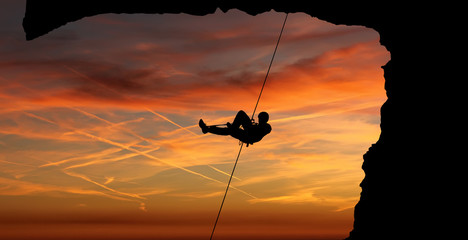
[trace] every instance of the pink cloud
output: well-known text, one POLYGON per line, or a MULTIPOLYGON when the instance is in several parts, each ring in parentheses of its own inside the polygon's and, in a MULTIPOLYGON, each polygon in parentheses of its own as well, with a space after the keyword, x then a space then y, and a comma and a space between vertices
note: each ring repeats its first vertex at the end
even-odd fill
MULTIPOLYGON (((163 76, 164 69, 132 68, 120 64, 89 61, 72 61, 55 60, 51 61, 21 61, 0 63, 1 68, 28 68, 37 71, 29 74, 22 74, 15 84, 2 89, 2 96, 14 102, 27 103, 49 106, 68 104, 87 106, 99 101, 104 106, 139 108, 145 107, 168 108, 198 108, 221 109, 225 106, 229 107, 250 106, 259 90, 265 73, 246 70, 235 74, 229 69, 203 70, 186 75, 163 76), (43 83, 43 77, 47 78, 52 89, 45 89, 38 83, 43 83), (14 95, 7 93, 10 88, 20 89, 14 95)), ((276 99, 286 99, 290 96, 313 96, 319 102, 328 95, 320 92, 333 91, 341 98, 348 92, 367 94, 375 93, 376 88, 382 88, 377 79, 382 78, 382 71, 377 66, 384 64, 386 56, 375 49, 376 42, 367 42, 326 52, 314 58, 305 58, 273 70, 268 80, 265 98, 272 103, 276 99)), ((291 104, 282 100, 279 104, 291 104)))

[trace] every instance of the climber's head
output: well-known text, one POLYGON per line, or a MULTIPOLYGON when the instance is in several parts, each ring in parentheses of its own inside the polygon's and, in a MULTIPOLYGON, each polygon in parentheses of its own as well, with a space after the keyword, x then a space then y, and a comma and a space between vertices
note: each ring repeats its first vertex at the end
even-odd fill
POLYGON ((267 123, 269 119, 269 114, 266 112, 262 112, 258 114, 258 119, 259 123, 267 123))

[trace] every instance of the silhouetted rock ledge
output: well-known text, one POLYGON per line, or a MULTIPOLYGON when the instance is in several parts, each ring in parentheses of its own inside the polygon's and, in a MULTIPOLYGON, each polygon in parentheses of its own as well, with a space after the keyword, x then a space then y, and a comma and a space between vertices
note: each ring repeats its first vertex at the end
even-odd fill
POLYGON ((74 0, 40 1, 28 0, 23 26, 28 40, 36 38, 71 21, 103 13, 185 13, 199 15, 214 13, 218 8, 225 12, 231 9, 238 9, 253 15, 273 10, 279 12, 303 12, 318 18, 335 24, 360 25, 375 29, 381 36, 380 42, 391 54, 391 60, 384 66, 385 88, 388 98, 381 110, 381 134, 379 140, 364 155, 363 169, 365 173, 365 177, 360 185, 362 189, 360 200, 355 208, 354 227, 347 240, 368 239, 450 239, 452 216, 455 212, 451 198, 458 192, 449 190, 448 186, 458 189, 457 181, 449 180, 449 175, 458 175, 457 169, 464 169, 457 155, 457 147, 453 146, 453 134, 460 124, 452 121, 454 115, 450 106, 456 106, 456 102, 451 96, 457 88, 462 89, 460 82, 454 75, 456 59, 449 54, 458 52, 456 38, 452 27, 458 22, 440 14, 464 16, 453 12, 456 7, 450 8, 437 2, 426 2, 420 5, 390 1, 353 3, 349 1, 344 2, 330 1, 324 2, 299 0, 275 1, 210 0, 206 1, 144 1, 140 0, 124 1, 104 1, 74 0))

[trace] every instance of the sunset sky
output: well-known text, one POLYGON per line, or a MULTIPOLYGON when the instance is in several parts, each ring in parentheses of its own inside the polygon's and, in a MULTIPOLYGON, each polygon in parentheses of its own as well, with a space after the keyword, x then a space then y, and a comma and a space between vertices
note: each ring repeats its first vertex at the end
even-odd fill
MULTIPOLYGON (((197 122, 202 117, 207 124, 221 124, 232 120, 238 110, 253 111, 285 14, 272 12, 251 16, 239 11, 218 12, 202 17, 183 14, 145 15, 106 14, 87 18, 66 25, 40 38, 27 42, 21 25, 25 2, 8 0, 0 5, 0 239, 208 239, 239 147, 238 141, 230 137, 202 134, 197 122)), ((339 239, 347 236, 352 227, 354 206, 359 199, 359 185, 364 175, 361 168, 362 156, 379 137, 380 107, 386 99, 382 66, 389 60, 389 53, 379 43, 379 36, 374 30, 359 26, 334 25, 300 13, 290 15, 257 112, 268 111, 273 131, 260 142, 243 149, 223 210, 214 239, 339 239)))

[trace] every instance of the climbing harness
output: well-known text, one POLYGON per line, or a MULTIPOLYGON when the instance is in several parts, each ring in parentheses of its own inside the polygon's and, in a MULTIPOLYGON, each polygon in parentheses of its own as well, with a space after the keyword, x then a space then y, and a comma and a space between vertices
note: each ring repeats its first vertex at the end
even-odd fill
MULTIPOLYGON (((259 103, 261 97, 272 65, 282 34, 288 17, 288 13, 287 12, 280 32, 273 54, 267 71, 267 72, 260 92, 254 109, 251 117, 252 121, 254 120, 254 116, 259 103)), ((229 189, 232 178, 238 162, 239 157, 243 148, 244 144, 242 141, 240 144, 240 148, 231 173, 221 204, 211 233, 210 240, 212 240, 215 231, 220 215, 222 209, 229 189)), ((247 143, 248 147, 249 143, 247 143)))

